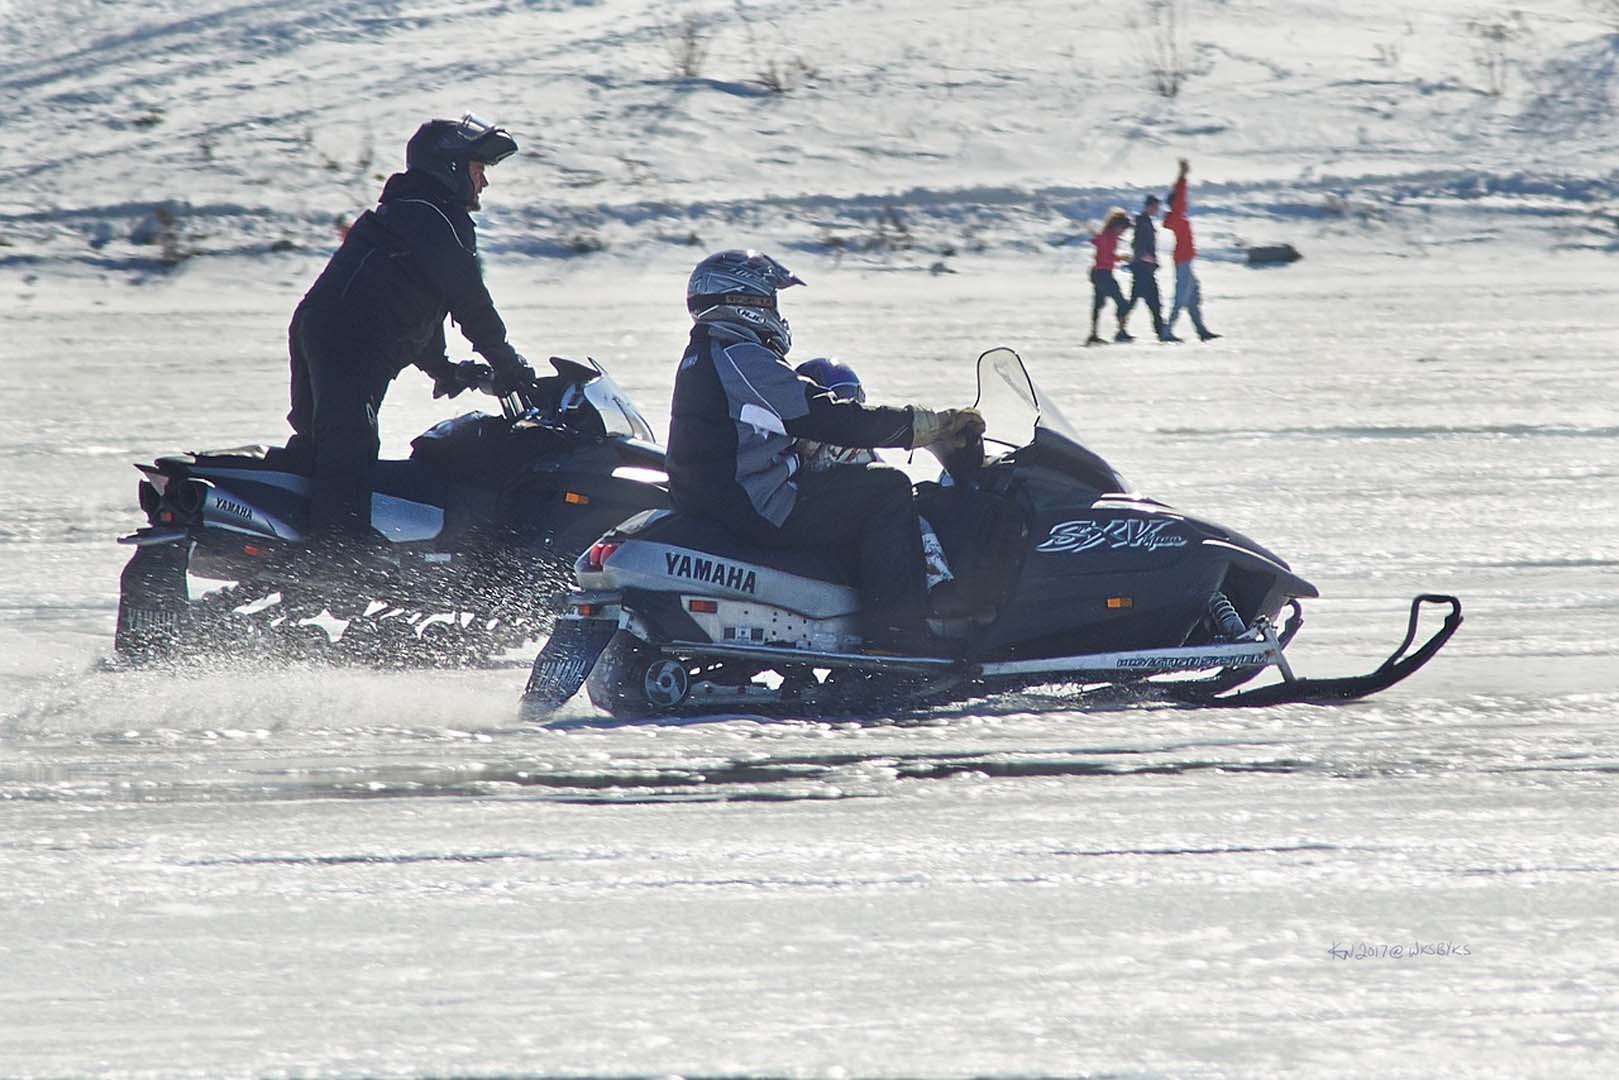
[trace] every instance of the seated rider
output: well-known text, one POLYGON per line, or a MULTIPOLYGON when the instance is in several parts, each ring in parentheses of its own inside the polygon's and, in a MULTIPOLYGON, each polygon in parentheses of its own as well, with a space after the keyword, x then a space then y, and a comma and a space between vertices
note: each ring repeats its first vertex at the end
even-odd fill
POLYGON ((289 452, 313 461, 310 542, 324 549, 370 542, 371 471, 378 453, 377 415, 390 382, 407 366, 415 365, 434 378, 435 396, 455 394, 487 377, 489 369, 478 363, 451 364, 446 354, 444 318, 451 315, 473 347, 493 366, 495 391, 506 392, 533 376, 526 362, 507 340, 507 332, 483 281, 471 211, 480 209, 486 169, 518 149, 508 133, 468 117, 460 121, 433 120, 421 126, 406 146, 406 170, 388 178, 375 209, 362 214, 296 309, 290 325, 291 397, 289 452))
MULTIPOLYGON (((830 358, 818 357, 799 364, 794 370, 801 376, 810 380, 839 400, 865 404, 865 393, 858 376, 851 367, 830 358)), ((801 460, 801 472, 811 473, 844 465, 868 465, 881 460, 871 449, 842 447, 806 439, 797 439, 793 450, 801 460)), ((932 602, 937 587, 954 579, 942 543, 931 522, 919 513, 917 519, 921 537, 926 586, 934 613, 942 614, 932 602)))
POLYGON ((793 445, 800 438, 849 448, 930 448, 942 453, 982 433, 983 421, 973 409, 929 410, 918 406, 878 407, 841 399, 796 372, 784 361, 791 344, 789 325, 777 309, 777 289, 804 283, 776 260, 754 251, 727 250, 701 260, 688 280, 687 306, 695 324, 675 378, 668 449, 672 501, 678 509, 715 520, 746 539, 765 546, 827 548, 857 566, 864 634, 873 643, 904 648, 926 643, 927 605, 920 534, 911 483, 903 471, 878 463, 842 464, 805 472, 793 445))
MULTIPOLYGON (((816 357, 797 365, 794 370, 840 401, 852 401, 863 405, 867 398, 857 374, 848 366, 830 358, 816 357)), ((801 464, 801 472, 814 472, 840 465, 864 465, 876 463, 880 460, 873 450, 862 448, 841 447, 809 439, 796 439, 793 450, 801 464)))

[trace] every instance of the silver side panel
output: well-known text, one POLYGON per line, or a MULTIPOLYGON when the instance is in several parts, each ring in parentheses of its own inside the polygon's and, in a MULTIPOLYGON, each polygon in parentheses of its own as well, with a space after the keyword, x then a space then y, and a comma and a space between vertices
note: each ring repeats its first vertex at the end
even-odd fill
POLYGON ((608 559, 600 575, 591 575, 589 587, 612 589, 634 588, 755 602, 786 609, 816 620, 855 615, 859 609, 858 593, 852 588, 787 573, 755 563, 723 559, 701 551, 653 541, 626 539, 608 559))
POLYGON ((431 540, 443 530, 444 512, 440 507, 373 492, 371 504, 373 528, 395 543, 431 540))

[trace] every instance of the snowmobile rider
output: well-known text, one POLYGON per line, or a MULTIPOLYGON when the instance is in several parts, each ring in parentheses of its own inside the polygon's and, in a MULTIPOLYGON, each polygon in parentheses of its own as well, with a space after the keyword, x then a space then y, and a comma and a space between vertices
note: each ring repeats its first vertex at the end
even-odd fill
POLYGON ((687 307, 695 323, 675 378, 667 456, 672 500, 677 509, 712 519, 749 541, 768 547, 818 547, 845 556, 858 570, 864 635, 873 644, 910 649, 926 642, 927 605, 920 534, 911 483, 903 471, 881 464, 851 464, 804 472, 793 441, 800 438, 850 448, 928 448, 942 454, 982 433, 984 420, 974 410, 871 406, 839 398, 796 372, 784 359, 792 346, 789 325, 777 308, 777 290, 804 283, 777 260, 755 251, 726 250, 701 260, 688 278, 687 307))
POLYGON ((387 179, 376 208, 361 215, 296 309, 289 327, 292 437, 287 450, 313 461, 310 541, 323 548, 370 544, 371 472, 379 450, 377 415, 391 380, 412 364, 433 377, 435 396, 453 396, 490 378, 490 367, 471 361, 454 364, 447 358, 444 319, 449 314, 478 353, 490 363, 494 392, 505 393, 533 377, 527 361, 513 348, 483 280, 471 211, 481 209, 481 192, 489 185, 484 171, 517 151, 512 136, 469 115, 458 121, 436 119, 423 124, 406 144, 406 170, 387 179))
MULTIPOLYGON (((864 405, 866 396, 858 376, 851 367, 828 357, 816 357, 798 364, 794 370, 800 376, 808 379, 839 401, 852 401, 864 405)), ((808 439, 796 439, 793 451, 800 463, 800 472, 810 472, 847 464, 872 465, 880 460, 871 449, 843 447, 808 439)))

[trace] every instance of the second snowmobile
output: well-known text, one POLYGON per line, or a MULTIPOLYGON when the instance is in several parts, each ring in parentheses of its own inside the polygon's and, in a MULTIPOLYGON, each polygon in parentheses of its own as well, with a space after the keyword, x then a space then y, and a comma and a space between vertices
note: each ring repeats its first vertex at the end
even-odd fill
POLYGON ((139 500, 149 524, 119 541, 137 549, 122 574, 115 649, 121 661, 286 653, 377 664, 450 665, 480 662, 543 634, 568 588, 571 563, 602 532, 638 512, 669 505, 663 453, 641 412, 599 364, 552 357, 552 372, 502 397, 500 416, 476 411, 440 423, 415 439, 409 459, 376 462, 371 521, 379 542, 362 556, 339 566, 302 558, 309 508, 311 462, 282 448, 252 447, 169 456, 140 466, 139 500))
POLYGON ((1412 600, 1406 639, 1377 671, 1353 678, 1317 680, 1296 677, 1283 651, 1302 623, 1300 602, 1319 594, 1280 557, 1239 533, 1135 494, 1107 462, 1083 445, 1071 424, 1034 384, 1016 353, 1001 347, 979 357, 977 405, 991 422, 986 438, 999 453, 986 461, 982 442, 945 461, 949 485, 919 484, 917 503, 941 539, 957 580, 935 589, 934 647, 912 655, 872 649, 858 636, 859 599, 848 572, 818 551, 758 548, 707 522, 675 511, 647 511, 604 535, 575 564, 579 587, 534 666, 522 703, 525 719, 542 720, 585 685, 594 704, 618 718, 723 709, 821 715, 905 708, 1038 685, 1067 684, 1201 704, 1229 705, 1342 701, 1382 690, 1413 673, 1440 649, 1461 623, 1461 604, 1455 597, 1425 594, 1412 600), (1421 613, 1427 604, 1449 607, 1443 624, 1413 651, 1421 613), (1245 691, 1237 688, 1273 668, 1281 680, 1245 691))

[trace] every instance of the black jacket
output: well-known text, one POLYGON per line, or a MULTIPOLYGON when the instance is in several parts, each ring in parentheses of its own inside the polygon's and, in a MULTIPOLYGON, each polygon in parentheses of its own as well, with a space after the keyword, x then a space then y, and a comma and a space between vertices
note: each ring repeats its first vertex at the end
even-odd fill
POLYGON ((747 327, 729 321, 696 324, 675 378, 667 455, 673 502, 679 508, 734 522, 739 515, 753 515, 779 528, 793 509, 797 493, 793 478, 801 465, 793 449, 797 437, 847 447, 909 447, 912 436, 912 414, 910 408, 874 407, 840 400, 797 373, 747 327))
POLYGON ((506 339, 506 329, 483 282, 474 225, 468 211, 433 179, 408 172, 389 177, 376 207, 359 218, 299 306, 299 314, 314 321, 322 335, 390 377, 412 363, 435 374, 447 365, 444 318, 451 315, 473 347, 498 370, 508 370, 518 362, 518 354, 506 339))
POLYGON ((1135 217, 1132 244, 1132 264, 1145 264, 1156 266, 1156 233, 1152 217, 1144 209, 1135 217))

